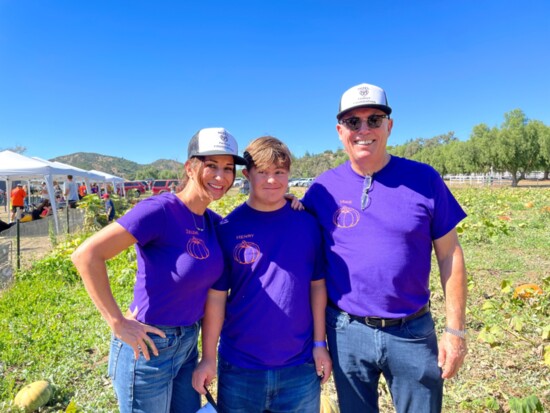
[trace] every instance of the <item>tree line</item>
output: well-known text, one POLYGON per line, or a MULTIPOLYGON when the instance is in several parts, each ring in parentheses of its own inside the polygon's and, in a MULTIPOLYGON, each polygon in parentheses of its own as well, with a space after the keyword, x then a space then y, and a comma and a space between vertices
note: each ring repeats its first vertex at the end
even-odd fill
MULTIPOLYGON (((512 186, 517 186, 518 182, 527 174, 534 171, 542 171, 546 180, 550 171, 550 127, 540 121, 528 119, 522 110, 516 109, 504 114, 504 121, 501 126, 491 128, 483 123, 475 126, 468 140, 462 142, 452 132, 426 139, 422 138, 412 139, 401 145, 388 146, 388 150, 391 154, 430 164, 442 175, 499 172, 509 172, 512 177, 512 186)), ((345 152, 340 149, 334 153, 328 150, 318 155, 305 154, 304 157, 295 159, 293 163, 293 176, 314 177, 326 170, 342 163, 347 159, 345 152)))
MULTIPOLYGON (((474 127, 468 140, 460 140, 451 132, 431 138, 418 138, 410 140, 401 145, 389 146, 388 150, 391 154, 419 161, 432 165, 441 175, 456 174, 485 173, 491 172, 498 173, 510 172, 512 179, 512 186, 517 186, 518 182, 527 174, 534 171, 542 171, 546 180, 550 171, 550 127, 540 121, 528 119, 521 109, 515 109, 505 114, 502 126, 491 128, 482 122, 474 127)), ((327 170, 341 164, 347 160, 347 155, 341 148, 334 152, 330 149, 318 154, 311 154, 307 152, 300 158, 293 157, 291 177, 315 177, 327 170)), ((141 166, 136 165, 136 170, 124 175, 130 180, 155 179, 169 179, 180 178, 183 171, 183 164, 175 161, 162 160, 149 165, 141 166)), ((21 146, 11 149, 20 153, 25 152, 26 148, 21 146)), ((82 165, 75 163, 75 166, 87 169, 82 165)))

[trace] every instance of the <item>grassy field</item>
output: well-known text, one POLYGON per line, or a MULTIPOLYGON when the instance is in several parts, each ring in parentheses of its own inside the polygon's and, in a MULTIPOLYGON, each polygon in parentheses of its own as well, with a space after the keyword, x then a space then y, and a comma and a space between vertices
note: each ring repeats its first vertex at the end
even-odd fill
MULTIPOLYGON (((521 412, 550 411, 550 188, 460 188, 453 191, 470 216, 458 227, 467 262, 469 285, 469 297, 467 321, 469 354, 459 376, 445 383, 445 412, 521 412), (533 294, 529 297, 514 296, 514 289, 524 283, 533 283, 542 288, 543 294, 533 294)), ((0 412, 16 412, 10 402, 21 387, 36 380, 45 379, 51 382, 55 391, 48 405, 42 408, 41 412, 116 412, 117 408, 110 382, 106 376, 109 338, 109 331, 88 297, 69 259, 70 254, 82 240, 75 238, 57 247, 54 252, 18 275, 16 281, 0 298, 0 412)), ((131 298, 135 259, 133 249, 108 262, 114 294, 122 307, 127 306, 131 298)), ((444 302, 436 271, 432 277, 432 303, 438 331, 444 327, 443 310, 444 302)), ((244 199, 234 194, 218 202, 214 207, 224 215, 244 199)), ((382 383, 380 387, 382 412, 393 412, 387 387, 382 383)), ((323 391, 335 398, 333 386, 330 382, 323 391)))

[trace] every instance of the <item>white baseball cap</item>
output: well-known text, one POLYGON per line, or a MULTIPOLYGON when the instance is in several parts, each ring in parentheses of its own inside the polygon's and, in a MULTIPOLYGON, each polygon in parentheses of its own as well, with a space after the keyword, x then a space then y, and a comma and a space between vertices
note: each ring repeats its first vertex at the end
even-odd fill
POLYGON ((199 156, 222 155, 231 155, 235 159, 235 164, 246 165, 247 163, 244 158, 238 155, 238 144, 234 137, 224 128, 205 128, 198 131, 190 140, 188 148, 188 159, 199 156))
POLYGON ((344 92, 341 98, 337 119, 339 119, 347 112, 353 109, 365 107, 366 108, 376 108, 381 110, 387 114, 391 114, 392 110, 388 105, 386 94, 384 90, 378 86, 362 83, 351 88, 344 92))

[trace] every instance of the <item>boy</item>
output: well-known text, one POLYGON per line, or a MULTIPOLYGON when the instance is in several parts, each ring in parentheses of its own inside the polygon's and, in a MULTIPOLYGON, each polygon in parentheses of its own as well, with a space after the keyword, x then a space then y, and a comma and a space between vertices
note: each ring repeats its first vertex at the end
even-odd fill
POLYGON ((112 222, 115 216, 115 209, 113 201, 110 198, 110 194, 106 193, 102 195, 102 197, 105 201, 105 209, 107 217, 107 220, 109 223, 112 222))
POLYGON ((218 235, 224 255, 225 270, 221 278, 210 290, 203 322, 203 350, 202 359, 193 376, 193 387, 202 395, 216 373, 216 345, 220 337, 218 375, 218 403, 222 412, 250 411, 305 412, 319 412, 320 384, 327 381, 332 369, 332 364, 326 348, 325 327, 326 287, 321 272, 322 259, 319 255, 321 244, 320 230, 314 218, 305 212, 293 210, 285 198, 291 161, 290 153, 285 144, 275 138, 267 136, 255 140, 245 149, 244 156, 248 163, 243 173, 250 183, 249 199, 233 211, 219 224, 218 235))

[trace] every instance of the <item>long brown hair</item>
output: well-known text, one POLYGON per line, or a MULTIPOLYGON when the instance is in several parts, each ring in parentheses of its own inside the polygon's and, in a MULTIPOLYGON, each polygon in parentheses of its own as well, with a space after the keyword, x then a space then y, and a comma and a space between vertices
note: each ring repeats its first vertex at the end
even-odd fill
MULTIPOLYGON (((191 169, 195 172, 195 176, 198 177, 202 176, 204 170, 205 164, 205 156, 197 156, 189 159, 188 161, 191 169)), ((200 198, 211 198, 203 182, 199 178, 196 182, 200 198)), ((181 189, 185 188, 191 178, 187 174, 185 167, 184 167, 182 184, 181 189)), ((234 182, 236 175, 236 164, 233 170, 233 178, 231 184, 227 187, 226 194, 232 186, 234 182)))

